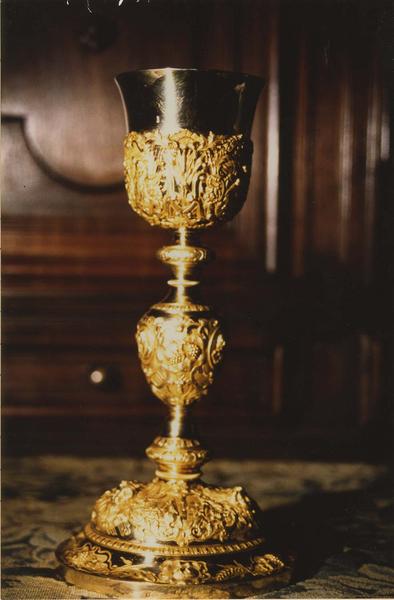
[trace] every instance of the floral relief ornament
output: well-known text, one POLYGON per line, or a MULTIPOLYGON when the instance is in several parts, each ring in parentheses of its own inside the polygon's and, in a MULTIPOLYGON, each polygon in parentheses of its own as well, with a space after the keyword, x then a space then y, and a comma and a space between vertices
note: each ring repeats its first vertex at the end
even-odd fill
POLYGON ((225 342, 217 319, 203 317, 193 318, 184 313, 161 316, 155 316, 148 313, 138 322, 136 337, 139 355, 143 371, 154 394, 164 402, 171 405, 187 405, 199 399, 202 395, 206 395, 209 387, 213 380, 213 369, 221 360, 225 342))
POLYGON ((149 541, 153 539, 161 543, 176 543, 180 548, 196 542, 222 542, 230 538, 238 542, 250 539, 253 533, 258 530, 258 518, 255 507, 241 487, 221 488, 198 483, 188 485, 185 481, 169 482, 157 478, 148 484, 124 481, 117 487, 104 493, 97 501, 92 513, 92 524, 99 533, 115 536, 127 537, 131 536, 140 543, 149 546, 149 541))
POLYGON ((144 218, 152 225, 158 225, 165 228, 206 228, 221 220, 227 219, 235 208, 240 208, 240 199, 244 200, 244 193, 249 181, 252 145, 242 134, 232 135, 218 135, 211 132, 207 135, 183 129, 167 135, 159 130, 143 132, 130 132, 125 140, 125 154, 124 163, 126 187, 131 206, 135 212, 144 218))
POLYGON ((284 565, 280 559, 271 554, 256 556, 247 564, 243 564, 235 560, 230 563, 223 564, 213 568, 206 562, 202 560, 190 560, 168 559, 157 561, 157 564, 151 567, 135 564, 133 559, 126 558, 121 555, 115 564, 110 552, 90 543, 86 542, 84 536, 80 534, 69 541, 63 556, 67 565, 84 571, 107 576, 115 576, 120 579, 132 578, 137 581, 177 585, 193 585, 210 582, 219 582, 273 574, 282 570, 284 565))

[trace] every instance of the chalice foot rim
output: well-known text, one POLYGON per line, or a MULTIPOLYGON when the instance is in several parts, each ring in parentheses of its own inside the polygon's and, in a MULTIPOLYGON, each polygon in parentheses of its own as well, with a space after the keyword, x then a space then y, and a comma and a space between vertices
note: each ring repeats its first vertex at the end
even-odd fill
MULTIPOLYGON (((128 556, 131 563, 138 555, 123 555, 123 561, 118 552, 90 543, 84 532, 80 533, 61 543, 57 549, 56 554, 61 566, 62 575, 66 582, 86 590, 116 598, 187 598, 191 600, 201 598, 244 598, 278 589, 289 584, 292 573, 292 558, 281 554, 281 558, 268 552, 268 548, 265 543, 261 546, 237 555, 223 555, 191 557, 181 560, 160 556, 150 557, 148 564, 140 563, 132 573, 133 567, 127 569, 128 556), (87 542, 98 557, 110 556, 109 563, 99 562, 96 566, 92 564, 79 567, 72 565, 68 557, 70 550, 82 549, 87 542), (264 564, 268 566, 264 573, 264 564)), ((139 560, 146 561, 141 554, 139 560)))

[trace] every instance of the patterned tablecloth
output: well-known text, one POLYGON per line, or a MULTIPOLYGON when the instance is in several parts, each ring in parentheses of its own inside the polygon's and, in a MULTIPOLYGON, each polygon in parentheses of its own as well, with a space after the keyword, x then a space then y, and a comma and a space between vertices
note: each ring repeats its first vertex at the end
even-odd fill
MULTIPOLYGON (((264 461, 237 462, 218 460, 206 466, 205 481, 228 485, 244 485, 265 511, 266 533, 272 532, 295 552, 296 559, 293 583, 281 590, 260 595, 265 598, 315 598, 394 597, 393 509, 392 478, 384 467, 361 464, 264 461)), ((6 460, 3 466, 3 526, 2 599, 7 600, 85 599, 105 597, 69 586, 60 579, 53 551, 56 546, 89 519, 89 512, 97 496, 123 479, 148 479, 152 473, 150 464, 142 460, 110 459, 81 459, 66 457, 41 457, 6 460)))

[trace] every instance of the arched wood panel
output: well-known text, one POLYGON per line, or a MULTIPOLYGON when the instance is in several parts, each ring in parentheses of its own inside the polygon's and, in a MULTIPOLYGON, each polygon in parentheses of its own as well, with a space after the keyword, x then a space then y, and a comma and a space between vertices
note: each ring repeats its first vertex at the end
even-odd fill
POLYGON ((235 0, 125 2, 106 14, 88 14, 84 2, 9 0, 3 6, 4 63, 3 68, 3 197, 4 413, 7 417, 8 447, 14 451, 63 451, 72 443, 76 452, 142 452, 141 441, 158 431, 162 407, 152 399, 139 367, 132 331, 145 309, 164 295, 167 271, 155 258, 157 248, 169 240, 167 232, 151 228, 130 211, 122 184, 123 113, 112 76, 127 69, 170 66, 239 70, 265 77, 267 82, 257 108, 252 135, 254 144, 253 171, 247 203, 233 223, 203 238, 215 250, 218 259, 205 270, 205 297, 221 310, 228 332, 228 354, 210 396, 196 408, 206 439, 218 452, 230 454, 353 455, 376 450, 383 439, 389 389, 389 362, 393 344, 387 296, 389 268, 382 269, 382 259, 390 246, 389 159, 389 91, 382 68, 379 27, 385 7, 374 3, 235 0), (93 386, 90 376, 95 369, 104 369, 106 384, 93 386), (367 434, 370 445, 356 445, 367 434))

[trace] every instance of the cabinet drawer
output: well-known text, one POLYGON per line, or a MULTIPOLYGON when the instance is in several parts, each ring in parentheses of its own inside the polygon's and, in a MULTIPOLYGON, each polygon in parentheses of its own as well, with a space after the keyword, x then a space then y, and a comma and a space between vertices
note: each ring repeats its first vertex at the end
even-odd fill
POLYGON ((85 412, 149 411, 150 402, 145 407, 145 402, 151 395, 140 368, 137 357, 130 353, 118 354, 96 353, 92 355, 78 353, 42 352, 38 354, 18 353, 5 353, 3 363, 4 377, 3 390, 4 408, 9 413, 19 413, 31 409, 50 414, 56 412, 85 412))
MULTIPOLYGON (((5 352, 3 366, 5 375, 3 389, 3 408, 7 414, 19 414, 38 413, 47 414, 102 413, 121 414, 125 413, 156 414, 162 412, 161 403, 152 394, 141 370, 136 349, 127 352, 111 353, 104 351, 92 353, 70 352, 5 352)), ((208 398, 201 401, 201 412, 209 414, 221 414, 233 412, 254 411, 259 414, 269 411, 270 394, 269 359, 249 352, 227 352, 224 363, 218 370, 208 398)))

